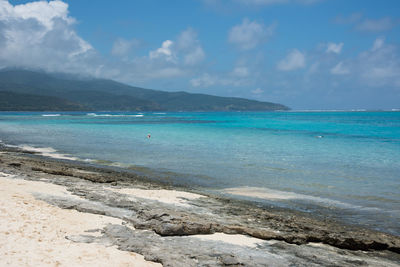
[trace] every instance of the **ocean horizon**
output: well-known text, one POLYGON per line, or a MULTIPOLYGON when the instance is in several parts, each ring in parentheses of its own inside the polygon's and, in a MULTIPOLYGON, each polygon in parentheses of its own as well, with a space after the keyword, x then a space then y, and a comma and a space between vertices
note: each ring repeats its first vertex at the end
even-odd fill
POLYGON ((61 159, 81 160, 98 164, 127 168, 153 179, 176 185, 195 188, 201 191, 252 201, 258 205, 266 205, 292 209, 393 234, 400 235, 399 221, 400 217, 400 114, 399 110, 383 111, 368 111, 359 109, 350 111, 323 111, 231 112, 0 112, 0 140, 7 145, 16 146, 61 159))

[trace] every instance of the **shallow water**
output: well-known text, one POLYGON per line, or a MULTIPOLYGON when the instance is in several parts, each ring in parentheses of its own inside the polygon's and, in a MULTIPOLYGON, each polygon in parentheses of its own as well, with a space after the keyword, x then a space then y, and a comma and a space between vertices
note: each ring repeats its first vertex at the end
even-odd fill
POLYGON ((44 148, 46 153, 56 155, 54 149, 64 157, 68 155, 82 159, 96 160, 100 163, 117 165, 130 168, 160 179, 164 179, 176 184, 195 186, 224 194, 287 207, 315 213, 385 231, 399 235, 400 207, 400 112, 277 112, 151 113, 98 112, 94 113, 18 113, 2 112, 0 116, 0 138, 4 143, 44 148), (152 138, 146 138, 150 132, 152 138))

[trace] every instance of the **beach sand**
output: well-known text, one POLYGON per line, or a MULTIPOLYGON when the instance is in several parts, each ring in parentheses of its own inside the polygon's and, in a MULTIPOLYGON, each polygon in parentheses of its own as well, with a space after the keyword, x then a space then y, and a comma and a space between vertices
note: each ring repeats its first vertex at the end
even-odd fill
POLYGON ((76 197, 69 194, 64 187, 47 183, 17 179, 0 172, 0 265, 5 266, 144 266, 161 266, 161 264, 145 261, 143 256, 130 252, 120 251, 114 246, 107 246, 100 244, 75 243, 67 239, 66 236, 86 234, 90 235, 97 234, 84 232, 88 230, 101 229, 108 224, 121 224, 122 220, 105 216, 79 212, 75 210, 67 210, 52 206, 40 200, 36 200, 32 194, 46 194, 76 197))

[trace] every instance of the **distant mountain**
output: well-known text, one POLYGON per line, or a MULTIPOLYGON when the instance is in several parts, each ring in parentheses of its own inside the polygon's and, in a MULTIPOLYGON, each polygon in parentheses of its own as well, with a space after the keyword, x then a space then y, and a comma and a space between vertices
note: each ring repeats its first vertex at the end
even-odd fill
POLYGON ((289 110, 285 105, 231 97, 222 97, 203 94, 195 94, 184 92, 169 92, 146 89, 131 86, 110 80, 100 79, 81 79, 68 75, 51 74, 33 71, 8 69, 0 71, 0 110, 42 111, 70 111, 74 110, 97 111, 200 111, 260 111, 289 110))

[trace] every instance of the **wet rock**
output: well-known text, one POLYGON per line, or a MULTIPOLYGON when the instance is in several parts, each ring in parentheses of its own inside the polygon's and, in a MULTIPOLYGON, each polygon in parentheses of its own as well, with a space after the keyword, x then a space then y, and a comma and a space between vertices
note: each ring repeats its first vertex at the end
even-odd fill
POLYGON ((8 166, 15 167, 20 167, 22 164, 19 162, 12 162, 8 164, 8 166))
POLYGON ((219 259, 222 265, 225 266, 243 266, 244 264, 239 261, 234 257, 236 256, 230 255, 222 255, 219 259))

